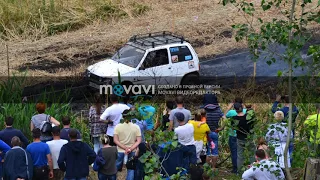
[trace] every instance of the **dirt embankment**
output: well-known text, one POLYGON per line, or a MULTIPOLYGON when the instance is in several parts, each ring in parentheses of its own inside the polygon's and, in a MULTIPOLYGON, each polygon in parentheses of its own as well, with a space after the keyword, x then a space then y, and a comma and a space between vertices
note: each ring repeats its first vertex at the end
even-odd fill
MULTIPOLYGON (((149 0, 143 0, 140 2, 147 5, 152 9, 137 18, 128 17, 118 21, 98 21, 84 28, 71 32, 67 32, 33 41, 33 36, 28 39, 23 39, 1 42, 0 55, 0 76, 5 76, 7 73, 7 64, 5 43, 9 48, 10 68, 12 72, 28 70, 28 75, 35 76, 74 76, 84 71, 87 66, 109 56, 113 53, 134 34, 162 31, 171 31, 183 35, 192 43, 200 57, 205 58, 223 54, 227 54, 235 50, 245 48, 245 42, 238 43, 234 40, 231 25, 238 23, 246 22, 242 12, 231 5, 227 6, 223 6, 218 0, 193 0, 181 1, 165 0, 161 1, 149 0)), ((278 17, 280 12, 277 10, 271 10, 268 17, 264 15, 262 19, 269 20, 274 17, 278 17)), ((263 13, 258 11, 256 16, 260 16, 263 13)), ((258 22, 253 21, 254 26, 258 24, 258 22)))

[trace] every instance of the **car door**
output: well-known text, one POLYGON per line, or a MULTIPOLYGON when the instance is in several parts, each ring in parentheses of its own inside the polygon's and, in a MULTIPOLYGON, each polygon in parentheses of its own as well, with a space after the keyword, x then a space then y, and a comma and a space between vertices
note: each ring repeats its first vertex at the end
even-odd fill
POLYGON ((169 56, 168 49, 166 48, 160 48, 162 49, 158 49, 150 51, 149 51, 145 57, 145 58, 138 69, 137 80, 138 78, 138 84, 155 85, 164 84, 168 84, 167 80, 166 80, 171 74, 171 64, 169 64, 169 56))
POLYGON ((181 79, 184 75, 198 70, 198 61, 196 61, 196 58, 194 54, 192 53, 187 45, 176 45, 178 46, 173 46, 169 48, 170 54, 170 59, 172 66, 172 72, 176 78, 176 82, 178 85, 181 79))

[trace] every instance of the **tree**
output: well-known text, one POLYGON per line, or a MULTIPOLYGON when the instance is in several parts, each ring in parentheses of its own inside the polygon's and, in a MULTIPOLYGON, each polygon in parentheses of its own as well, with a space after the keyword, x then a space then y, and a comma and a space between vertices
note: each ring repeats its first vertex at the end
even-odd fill
MULTIPOLYGON (((290 133, 292 127, 292 77, 293 67, 304 67, 307 63, 301 52, 307 46, 307 42, 313 37, 308 31, 306 26, 320 23, 320 11, 316 9, 319 8, 320 0, 317 2, 310 0, 292 0, 288 1, 278 0, 261 0, 261 3, 257 5, 253 2, 249 2, 244 0, 223 0, 223 5, 225 6, 231 4, 243 13, 246 23, 236 24, 232 26, 236 33, 235 37, 236 41, 246 40, 254 61, 257 61, 263 52, 268 50, 269 54, 264 58, 269 65, 273 63, 278 59, 286 61, 289 67, 288 70, 288 91, 290 104, 289 111, 288 128, 290 133), (274 18, 270 21, 265 20, 270 14, 266 13, 271 10, 276 10, 283 16, 274 18), (282 46, 286 47, 285 52, 282 54, 270 48, 270 45, 282 46), (256 21, 259 25, 257 26, 253 26, 256 21)), ((317 46, 308 46, 308 55, 313 57, 313 63, 317 64, 319 63, 319 45, 317 46)), ((287 178, 290 180, 292 179, 287 162, 288 157, 287 154, 290 141, 290 137, 288 135, 285 151, 285 163, 287 178)), ((279 71, 278 75, 282 75, 283 73, 279 71)), ((315 67, 314 64, 311 66, 315 67)))

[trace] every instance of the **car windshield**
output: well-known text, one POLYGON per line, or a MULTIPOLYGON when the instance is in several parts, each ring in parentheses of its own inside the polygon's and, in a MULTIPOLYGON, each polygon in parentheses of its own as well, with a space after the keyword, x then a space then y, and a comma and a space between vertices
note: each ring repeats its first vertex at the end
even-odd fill
POLYGON ((116 61, 119 63, 121 63, 134 68, 137 67, 143 57, 145 53, 146 52, 142 50, 135 47, 128 45, 124 45, 118 52, 113 55, 112 60, 116 61))

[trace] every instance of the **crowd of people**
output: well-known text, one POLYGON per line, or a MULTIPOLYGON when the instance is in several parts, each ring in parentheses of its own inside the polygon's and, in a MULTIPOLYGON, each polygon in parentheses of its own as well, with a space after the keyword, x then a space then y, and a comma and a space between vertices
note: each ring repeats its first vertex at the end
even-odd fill
MULTIPOLYGON (((116 94, 110 96, 111 106, 107 107, 103 104, 100 96, 96 94, 94 103, 89 109, 89 126, 93 148, 81 140, 81 132, 73 128, 69 117, 64 117, 59 121, 45 113, 46 107, 45 103, 36 103, 36 109, 38 114, 31 117, 30 128, 34 142, 30 143, 21 131, 13 128, 14 122, 13 117, 6 117, 5 122, 6 128, 0 132, 0 149, 1 153, 0 160, 0 175, 5 180, 44 180, 48 179, 67 180, 85 180, 89 175, 90 165, 97 172, 99 180, 117 180, 117 173, 127 168, 126 180, 144 180, 144 164, 136 160, 148 150, 148 142, 144 139, 147 131, 152 132, 160 128, 163 131, 173 131, 178 139, 179 145, 185 147, 184 151, 188 151, 188 165, 187 170, 192 172, 190 164, 201 166, 206 162, 215 170, 219 155, 219 132, 227 127, 232 165, 231 172, 237 174, 241 172, 241 168, 245 166, 247 170, 241 175, 243 179, 275 180, 285 178, 284 171, 284 149, 288 135, 293 139, 295 131, 289 132, 287 125, 289 106, 288 97, 277 96, 271 110, 274 114, 275 122, 269 125, 267 135, 258 139, 258 143, 254 144, 255 140, 251 139, 256 121, 254 106, 243 102, 241 98, 237 98, 223 111, 219 104, 216 96, 212 94, 205 94, 201 107, 192 115, 191 111, 184 107, 184 100, 182 96, 176 97, 175 101, 167 101, 162 118, 154 118, 157 109, 149 105, 143 105, 137 109, 125 99, 121 104, 116 94), (250 164, 245 164, 244 153, 245 149, 252 154, 249 158, 250 164), (270 155, 270 144, 275 148, 274 153, 276 157, 270 155), (132 113, 135 109, 142 115, 136 118, 132 113), (283 106, 279 109, 278 104, 282 102, 283 106), (267 167, 267 171, 257 167, 267 167), (231 126, 225 126, 230 122, 231 126)), ((288 162, 289 168, 292 161, 293 143, 291 143, 288 154, 288 162)), ((318 117, 311 116, 307 119, 306 124, 312 124, 318 117)), ((299 112, 298 108, 294 106, 293 111, 294 122, 299 112)))

